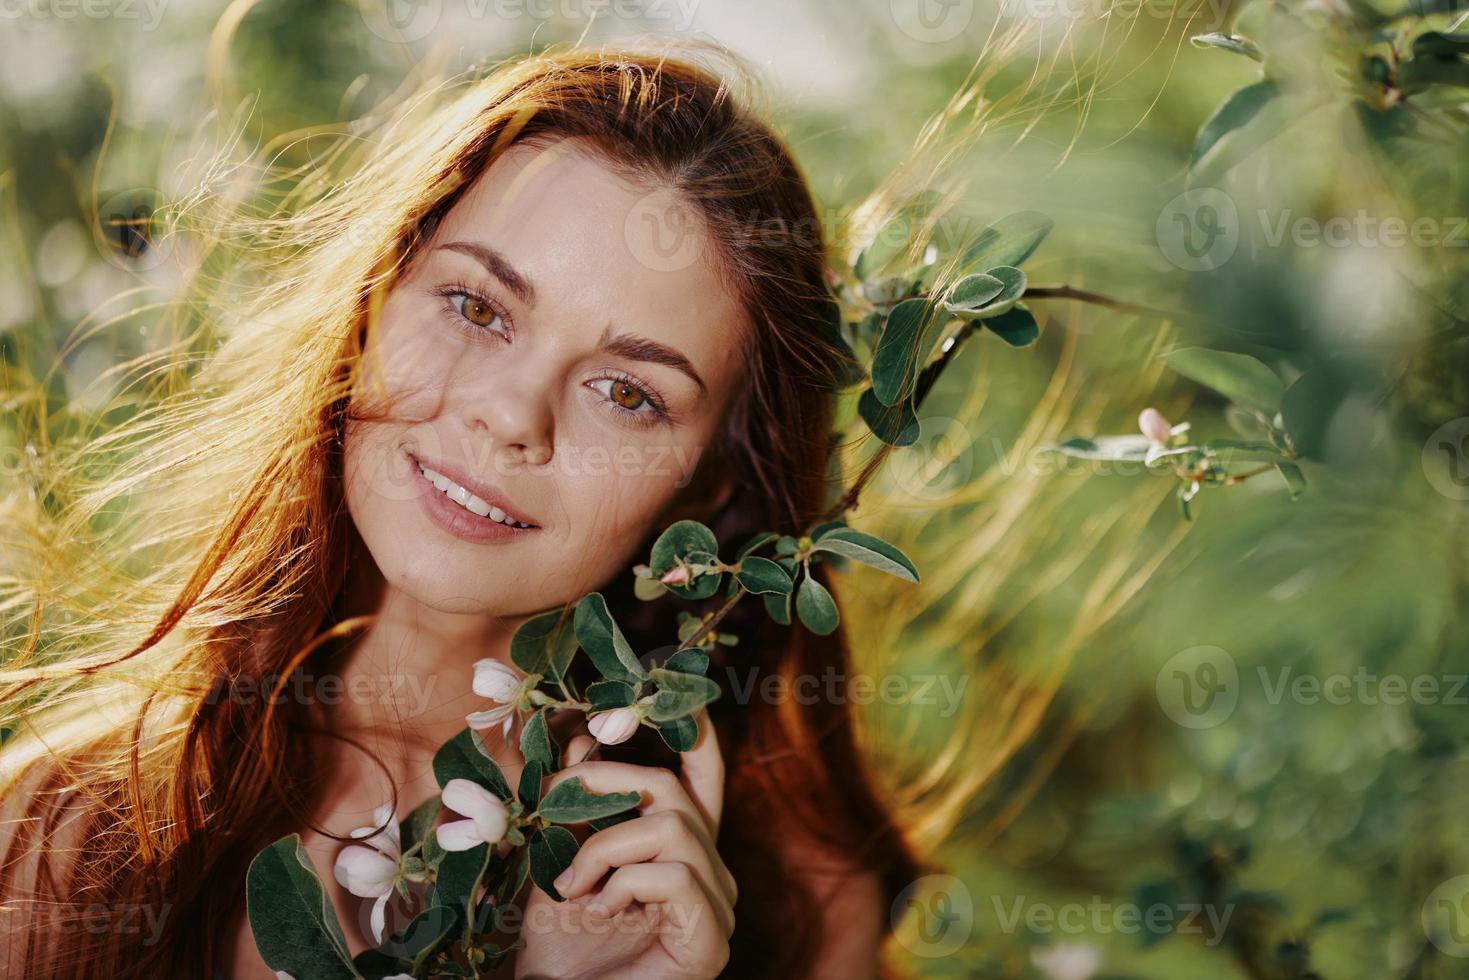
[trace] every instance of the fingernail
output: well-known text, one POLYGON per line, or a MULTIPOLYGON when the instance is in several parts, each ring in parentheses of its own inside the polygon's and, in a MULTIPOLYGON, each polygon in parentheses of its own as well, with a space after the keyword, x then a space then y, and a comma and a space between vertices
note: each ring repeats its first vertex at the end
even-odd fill
POLYGON ((564 893, 572 883, 575 877, 572 868, 569 867, 553 880, 554 887, 559 891, 564 893))

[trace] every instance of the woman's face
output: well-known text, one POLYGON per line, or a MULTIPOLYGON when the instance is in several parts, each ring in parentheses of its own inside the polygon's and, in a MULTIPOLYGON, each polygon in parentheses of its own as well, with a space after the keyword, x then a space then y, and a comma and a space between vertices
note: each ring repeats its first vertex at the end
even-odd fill
POLYGON ((696 468, 709 451, 745 368, 739 352, 746 325, 744 312, 721 280, 711 244, 687 208, 669 192, 630 184, 580 140, 562 139, 537 146, 520 142, 501 155, 453 207, 385 298, 378 330, 370 332, 354 403, 381 418, 349 421, 345 437, 346 499, 355 526, 387 583, 440 611, 520 617, 594 591, 644 557, 632 554, 647 533, 712 502, 710 486, 690 492, 696 468), (536 526, 520 530, 480 515, 488 503, 536 526))

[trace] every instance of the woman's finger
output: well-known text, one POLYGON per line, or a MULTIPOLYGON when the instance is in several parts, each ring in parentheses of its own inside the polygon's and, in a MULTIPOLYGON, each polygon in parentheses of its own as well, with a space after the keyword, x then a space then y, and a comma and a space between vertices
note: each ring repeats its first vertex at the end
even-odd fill
POLYGON ((696 822, 700 832, 706 835, 709 848, 713 848, 714 842, 702 814, 690 798, 681 778, 668 768, 602 760, 593 760, 569 766, 551 775, 545 788, 546 793, 565 779, 580 778, 587 791, 600 794, 637 791, 642 797, 638 807, 644 815, 672 809, 684 811, 696 822))
POLYGON ((585 760, 588 754, 595 748, 597 743, 590 735, 578 734, 571 739, 563 751, 561 764, 563 768, 580 763, 585 760))
POLYGON ((732 912, 708 895, 690 867, 679 862, 650 862, 626 866, 615 871, 594 899, 588 903, 587 910, 590 914, 612 916, 636 903, 659 906, 660 922, 658 932, 671 934, 674 942, 685 946, 691 955, 702 959, 717 955, 733 933, 735 923, 732 912))
POLYGON ((724 757, 719 750, 719 735, 714 730, 714 719, 709 717, 709 709, 706 704, 694 717, 699 727, 699 733, 692 748, 678 756, 683 765, 682 782, 685 789, 703 817, 712 839, 719 840, 719 818, 724 812, 724 757))
POLYGON ((690 824, 690 817, 681 811, 669 810, 616 824, 593 835, 583 844, 571 864, 555 882, 556 890, 569 899, 591 890, 606 872, 615 868, 646 862, 678 861, 689 865, 700 878, 708 894, 720 896, 731 909, 737 899, 737 887, 734 878, 717 853, 710 850, 703 834, 690 824))

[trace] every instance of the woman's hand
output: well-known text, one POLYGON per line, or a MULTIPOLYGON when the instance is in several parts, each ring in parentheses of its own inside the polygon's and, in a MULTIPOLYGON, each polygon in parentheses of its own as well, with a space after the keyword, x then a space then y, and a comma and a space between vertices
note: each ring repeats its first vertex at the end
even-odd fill
MULTIPOLYGON (((549 786, 579 776, 588 789, 596 793, 641 791, 640 815, 590 835, 556 887, 567 901, 558 903, 533 885, 520 931, 525 944, 516 957, 516 978, 715 978, 727 963, 737 885, 715 848, 723 800, 724 767, 716 735, 706 709, 700 709, 696 746, 682 756, 682 777, 665 768, 604 761, 577 762, 553 775, 549 786)), ((582 758, 594 743, 588 736, 577 736, 566 749, 566 760, 582 758)))

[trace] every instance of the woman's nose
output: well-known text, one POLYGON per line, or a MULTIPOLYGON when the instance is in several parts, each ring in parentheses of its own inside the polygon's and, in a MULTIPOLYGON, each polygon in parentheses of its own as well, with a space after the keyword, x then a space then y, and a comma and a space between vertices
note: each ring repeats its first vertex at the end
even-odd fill
POLYGON ((544 393, 546 385, 524 376, 518 383, 501 383, 481 389, 466 400, 462 410, 466 427, 472 432, 481 432, 489 437, 491 450, 496 466, 514 466, 520 464, 542 466, 549 463, 553 451, 554 431, 554 413, 544 393))

